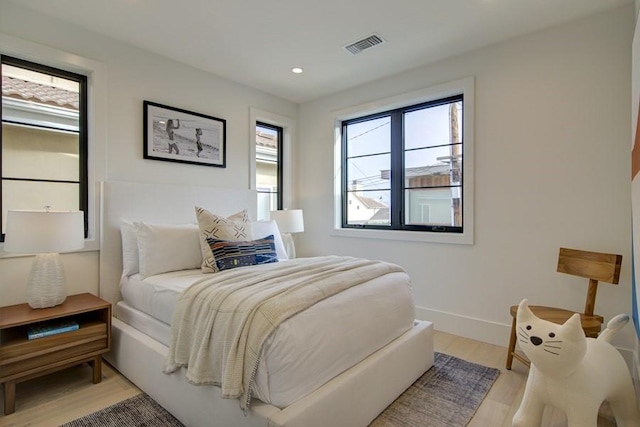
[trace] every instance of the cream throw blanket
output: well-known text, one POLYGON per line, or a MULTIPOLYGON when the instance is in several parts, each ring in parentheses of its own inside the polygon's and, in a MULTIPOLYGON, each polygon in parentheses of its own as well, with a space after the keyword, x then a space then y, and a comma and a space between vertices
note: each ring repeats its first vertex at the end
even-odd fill
POLYGON ((242 410, 248 409, 254 380, 263 344, 282 322, 327 297, 380 276, 393 272, 403 271, 399 266, 385 262, 334 256, 295 259, 285 262, 238 268, 213 274, 197 282, 184 291, 178 300, 173 318, 171 342, 164 373, 171 373, 182 367, 187 367, 186 379, 195 384, 212 384, 220 386, 222 398, 239 398, 242 410))

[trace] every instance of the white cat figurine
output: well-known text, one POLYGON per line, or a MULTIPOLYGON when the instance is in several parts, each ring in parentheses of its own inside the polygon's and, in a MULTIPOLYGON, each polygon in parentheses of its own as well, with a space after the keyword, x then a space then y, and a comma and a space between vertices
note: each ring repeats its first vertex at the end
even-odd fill
POLYGON ((603 401, 608 401, 614 413, 618 427, 640 427, 640 417, 634 389, 629 370, 621 354, 609 342, 612 336, 630 320, 628 315, 618 315, 607 324, 607 328, 597 339, 585 337, 578 314, 573 315, 563 326, 540 319, 530 310, 526 299, 520 303, 516 320, 519 345, 531 362, 529 375, 521 404, 513 419, 513 427, 540 427, 544 406, 550 405, 564 411, 567 417, 568 427, 597 427, 597 420, 599 409, 603 401))

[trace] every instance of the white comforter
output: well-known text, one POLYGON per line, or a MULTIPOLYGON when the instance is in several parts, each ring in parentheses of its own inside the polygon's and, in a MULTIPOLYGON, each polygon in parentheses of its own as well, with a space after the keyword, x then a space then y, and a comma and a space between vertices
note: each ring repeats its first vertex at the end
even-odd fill
POLYGON ((264 342, 283 322, 323 300, 350 288, 391 273, 403 271, 398 265, 383 262, 349 257, 325 256, 321 257, 297 259, 286 264, 272 263, 259 266, 256 272, 241 268, 234 269, 223 281, 214 276, 202 280, 185 290, 178 301, 172 324, 172 338, 167 359, 165 373, 169 374, 184 366, 187 370, 186 377, 195 384, 212 384, 221 386, 223 398, 239 398, 241 407, 247 410, 251 396, 251 391, 264 342))
MULTIPOLYGON (((310 392, 388 343, 411 327, 414 317, 414 309, 410 291, 408 278, 404 272, 395 272, 367 282, 325 300, 282 323, 276 332, 268 338, 264 345, 253 389, 254 396, 275 406, 284 407, 310 392)), ((203 277, 195 272, 176 272, 171 274, 149 278, 142 281, 130 280, 123 281, 122 293, 128 304, 166 322, 171 317, 176 300, 181 290, 203 277)), ((217 278, 223 279, 226 272, 216 273, 217 278)))

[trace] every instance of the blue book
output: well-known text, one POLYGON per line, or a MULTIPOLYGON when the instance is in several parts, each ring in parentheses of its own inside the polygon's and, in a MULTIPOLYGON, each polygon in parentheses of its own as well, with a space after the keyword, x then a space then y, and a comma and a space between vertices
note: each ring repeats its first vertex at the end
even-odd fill
POLYGON ((30 340, 49 336, 71 331, 78 330, 79 326, 77 322, 71 321, 59 323, 38 326, 29 328, 28 331, 28 339, 30 340))

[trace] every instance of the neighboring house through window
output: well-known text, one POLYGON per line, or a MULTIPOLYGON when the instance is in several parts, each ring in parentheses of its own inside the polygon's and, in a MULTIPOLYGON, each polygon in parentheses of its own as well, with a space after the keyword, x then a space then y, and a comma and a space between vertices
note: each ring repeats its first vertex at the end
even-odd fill
POLYGON ((2 238, 4 242, 6 214, 9 209, 43 209, 48 206, 55 210, 81 210, 85 212, 85 236, 87 235, 88 183, 87 156, 88 133, 87 124, 87 76, 7 56, 2 56, 2 131, 0 141, 2 163, 0 167, 1 184, 0 189, 1 198, 2 238))

